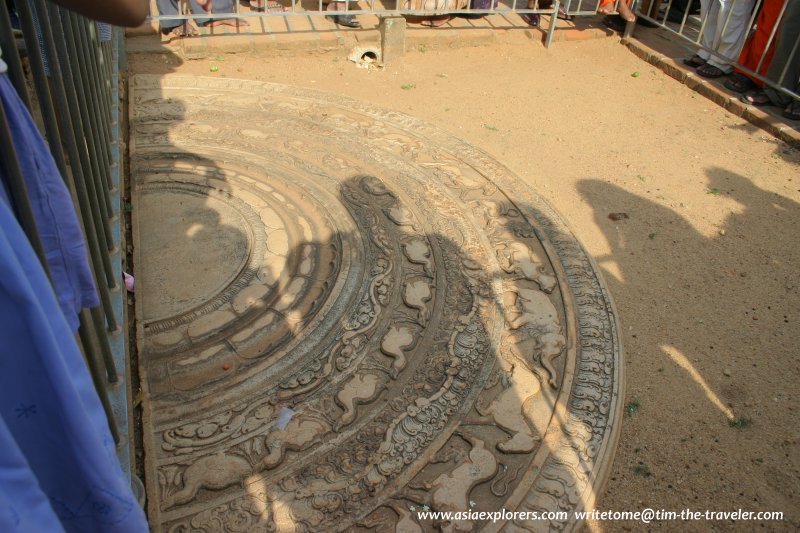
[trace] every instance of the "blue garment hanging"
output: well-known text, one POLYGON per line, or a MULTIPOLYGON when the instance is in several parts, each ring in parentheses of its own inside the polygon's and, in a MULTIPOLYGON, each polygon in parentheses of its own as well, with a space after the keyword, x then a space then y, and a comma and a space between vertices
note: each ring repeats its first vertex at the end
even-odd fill
POLYGON ((58 302, 73 332, 77 330, 79 324, 77 314, 83 307, 90 308, 100 304, 89 264, 83 233, 77 220, 71 196, 59 172, 47 145, 37 129, 30 115, 14 89, 7 75, 0 74, 0 104, 4 106, 20 167, 24 177, 38 232, 44 249, 51 278, 58 297, 58 302))
POLYGON ((36 519, 30 516, 43 506, 41 492, 46 496, 53 513, 66 532, 146 533, 148 529, 144 513, 133 496, 129 483, 119 465, 104 412, 73 334, 60 310, 49 281, 7 203, 0 199, 0 423, 0 498, 0 526, 3 531, 59 531, 50 529, 30 529, 28 520, 53 520, 46 512, 36 519), (30 475, 25 475, 17 450, 22 454, 30 469, 30 475))
POLYGON ((0 419, 0 481, 0 531, 9 532, 19 531, 57 533, 64 531, 46 496, 42 491, 25 458, 1 416, 0 419))

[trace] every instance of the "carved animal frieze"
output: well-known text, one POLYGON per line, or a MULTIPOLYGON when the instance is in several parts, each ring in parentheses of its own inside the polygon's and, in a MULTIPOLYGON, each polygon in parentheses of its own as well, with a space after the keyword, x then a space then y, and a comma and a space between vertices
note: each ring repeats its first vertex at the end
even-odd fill
MULTIPOLYGON (((307 89, 238 80, 165 76, 132 79, 131 156, 139 361, 143 384, 145 464, 150 518, 154 531, 176 533, 306 532, 403 533, 475 531, 487 524, 478 521, 420 518, 419 511, 516 510, 575 510, 589 504, 602 486, 618 433, 621 391, 618 329, 607 291, 588 256, 547 204, 483 151, 415 118, 307 89)), ((579 525, 571 518, 565 521, 496 523, 500 531, 573 530, 579 525)))

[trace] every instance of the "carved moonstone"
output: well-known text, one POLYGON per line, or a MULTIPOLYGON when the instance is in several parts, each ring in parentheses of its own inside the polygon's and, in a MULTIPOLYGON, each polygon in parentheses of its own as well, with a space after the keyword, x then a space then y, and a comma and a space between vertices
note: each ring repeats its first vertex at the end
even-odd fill
POLYGON ((145 464, 150 518, 154 532, 382 532, 575 530, 574 518, 544 522, 422 521, 415 511, 573 510, 589 508, 605 483, 619 430, 622 390, 620 348, 614 310, 595 266, 552 210, 532 190, 481 151, 419 120, 331 95, 265 83, 226 79, 136 76, 131 87, 131 152, 139 362, 143 389, 145 464))

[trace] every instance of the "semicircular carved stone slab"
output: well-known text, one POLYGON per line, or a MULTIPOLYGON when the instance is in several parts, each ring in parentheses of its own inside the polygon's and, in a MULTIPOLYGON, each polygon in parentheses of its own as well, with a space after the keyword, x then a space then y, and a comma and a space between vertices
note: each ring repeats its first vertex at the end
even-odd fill
POLYGON ((331 95, 260 82, 219 79, 137 76, 132 83, 131 138, 139 359, 145 397, 143 417, 149 514, 154 530, 167 532, 446 531, 572 531, 576 521, 420 522, 414 510, 457 511, 568 511, 590 507, 605 481, 618 437, 621 407, 622 363, 615 312, 597 269, 552 209, 501 165, 476 148, 416 119, 331 95))

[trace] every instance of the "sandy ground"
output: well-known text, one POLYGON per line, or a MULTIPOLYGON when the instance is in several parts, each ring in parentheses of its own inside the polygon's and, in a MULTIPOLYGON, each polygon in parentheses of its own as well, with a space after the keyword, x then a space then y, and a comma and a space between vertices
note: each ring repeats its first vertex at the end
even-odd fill
POLYGON ((412 51, 398 63, 381 70, 357 69, 342 52, 296 57, 225 56, 182 63, 176 56, 131 58, 132 73, 177 73, 264 80, 333 92, 423 118, 484 149, 548 199, 600 265, 614 297, 624 332, 627 410, 611 477, 597 507, 601 510, 715 510, 783 511, 787 519, 781 522, 656 522, 648 526, 634 522, 591 522, 589 531, 797 531, 800 526, 800 423, 798 398, 800 322, 800 255, 797 233, 800 223, 800 153, 709 102, 637 58, 614 39, 555 44, 549 51, 521 34, 518 41, 490 47, 412 51), (626 213, 629 217, 611 221, 609 213, 626 213))

